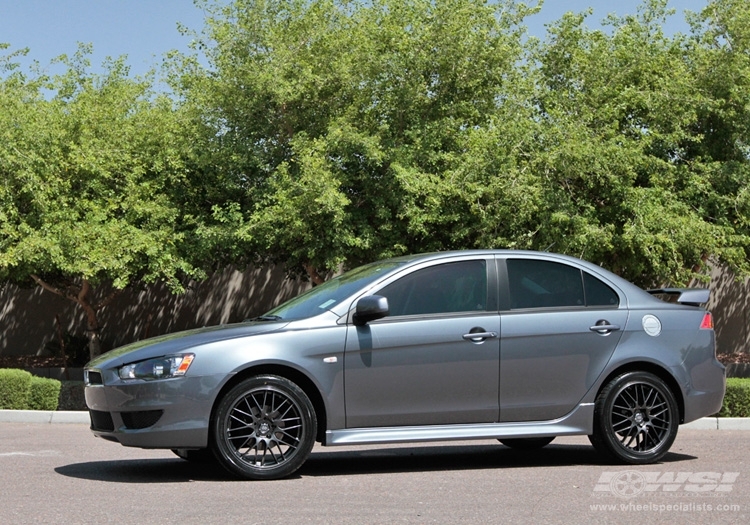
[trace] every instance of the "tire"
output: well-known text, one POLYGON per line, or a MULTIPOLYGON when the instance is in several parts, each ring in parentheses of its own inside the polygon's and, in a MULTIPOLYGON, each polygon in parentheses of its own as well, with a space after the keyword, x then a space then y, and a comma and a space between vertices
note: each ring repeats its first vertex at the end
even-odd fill
POLYGON ((619 462, 635 465, 653 463, 662 458, 669 450, 676 436, 679 423, 679 412, 675 396, 663 380, 648 372, 628 372, 615 378, 603 388, 596 400, 594 419, 594 433, 588 438, 599 452, 619 462))
POLYGON ((202 449, 172 449, 172 452, 179 457, 192 463, 208 463, 215 462, 216 459, 211 449, 207 448, 202 449))
POLYGON ((262 375, 244 380, 223 396, 218 403, 211 424, 211 445, 217 460, 225 469, 242 478, 256 480, 277 479, 287 477, 299 469, 311 452, 316 437, 317 427, 314 409, 308 397, 297 385, 285 378, 271 375, 262 375))
POLYGON ((500 443, 508 447, 519 450, 535 450, 540 449, 552 442, 556 438, 553 436, 551 437, 523 438, 499 439, 500 443))

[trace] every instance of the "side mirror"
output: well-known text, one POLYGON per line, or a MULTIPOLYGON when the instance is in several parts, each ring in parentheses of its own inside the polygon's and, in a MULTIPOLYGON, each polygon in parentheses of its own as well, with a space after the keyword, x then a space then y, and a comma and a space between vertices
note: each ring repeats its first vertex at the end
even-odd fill
POLYGON ((355 312, 353 316, 353 323, 357 326, 362 326, 371 321, 386 317, 389 313, 389 307, 387 298, 376 295, 363 297, 357 302, 355 312))

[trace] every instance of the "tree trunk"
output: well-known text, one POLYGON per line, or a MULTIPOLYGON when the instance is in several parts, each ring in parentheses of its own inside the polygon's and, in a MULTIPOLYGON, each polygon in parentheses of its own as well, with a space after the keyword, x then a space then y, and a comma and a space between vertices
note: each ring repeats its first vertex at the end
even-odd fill
POLYGON ((304 263, 303 266, 311 281, 316 286, 326 281, 320 274, 315 267, 307 263, 304 263))
POLYGON ((32 274, 31 276, 34 281, 44 289, 77 303, 84 311, 86 315, 86 330, 90 359, 93 359, 101 354, 102 350, 101 346, 100 329, 98 318, 99 311, 110 303, 122 290, 115 290, 101 301, 97 303, 93 302, 91 283, 86 279, 81 279, 81 285, 71 284, 64 288, 53 286, 43 280, 38 276, 32 274))
POLYGON ((101 349, 100 328, 98 320, 98 309, 91 303, 90 296, 91 287, 88 281, 84 279, 82 288, 77 301, 84 310, 86 314, 87 325, 86 332, 89 342, 88 344, 90 360, 101 355, 101 349))

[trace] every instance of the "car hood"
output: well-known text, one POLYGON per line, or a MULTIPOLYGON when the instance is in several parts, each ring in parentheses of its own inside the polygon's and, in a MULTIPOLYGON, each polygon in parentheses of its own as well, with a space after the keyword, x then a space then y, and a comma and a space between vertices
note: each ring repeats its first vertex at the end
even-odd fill
POLYGON ((281 330, 288 325, 288 321, 276 322, 265 321, 210 327, 191 330, 164 335, 129 344, 106 353, 87 363, 86 368, 112 367, 160 356, 178 353, 199 346, 220 341, 244 337, 281 330))

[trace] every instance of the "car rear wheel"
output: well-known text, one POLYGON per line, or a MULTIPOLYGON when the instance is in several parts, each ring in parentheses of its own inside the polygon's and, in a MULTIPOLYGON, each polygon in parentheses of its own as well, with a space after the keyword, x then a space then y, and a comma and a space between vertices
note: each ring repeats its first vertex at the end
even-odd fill
POLYGON ((521 438, 499 439, 500 443, 511 448, 521 450, 532 450, 541 449, 553 441, 556 437, 521 438))
POLYGON ((230 472, 247 479, 277 479, 291 475, 304 463, 314 444, 317 429, 314 409, 307 395, 294 383, 285 378, 271 375, 264 375, 246 379, 230 390, 219 402, 212 420, 211 437, 218 461, 230 472))
POLYGON ((594 434, 588 437, 597 450, 621 462, 632 464, 644 464, 656 462, 666 454, 673 443, 677 433, 679 421, 679 411, 674 395, 667 385, 659 377, 647 372, 628 372, 613 379, 600 393, 596 401, 594 421, 594 434))

